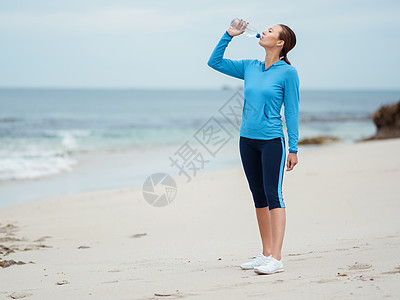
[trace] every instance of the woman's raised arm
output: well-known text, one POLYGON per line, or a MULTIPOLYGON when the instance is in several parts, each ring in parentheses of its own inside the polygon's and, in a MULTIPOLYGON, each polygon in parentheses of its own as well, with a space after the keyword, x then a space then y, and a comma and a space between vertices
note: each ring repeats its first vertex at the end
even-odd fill
POLYGON ((238 78, 244 80, 244 74, 245 68, 250 61, 252 61, 248 59, 244 60, 235 60, 227 59, 223 58, 226 49, 230 41, 232 40, 233 36, 229 35, 228 31, 225 31, 219 42, 216 46, 209 59, 207 64, 212 68, 220 72, 233 77, 238 78))

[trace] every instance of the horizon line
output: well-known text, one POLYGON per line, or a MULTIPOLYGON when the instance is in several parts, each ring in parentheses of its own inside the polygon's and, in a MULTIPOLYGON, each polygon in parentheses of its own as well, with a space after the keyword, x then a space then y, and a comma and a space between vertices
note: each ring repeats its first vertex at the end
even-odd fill
MULTIPOLYGON (((164 87, 87 87, 71 86, 67 87, 57 86, 53 87, 37 86, 0 86, 0 90, 123 90, 158 91, 164 91, 168 90, 175 91, 191 91, 195 90, 214 91, 219 91, 224 90, 226 91, 243 90, 243 86, 235 87, 224 85, 220 86, 222 87, 172 87, 168 88, 164 87)), ((374 88, 368 87, 370 88, 300 88, 300 92, 303 91, 368 91, 387 91, 400 92, 400 88, 374 88)))

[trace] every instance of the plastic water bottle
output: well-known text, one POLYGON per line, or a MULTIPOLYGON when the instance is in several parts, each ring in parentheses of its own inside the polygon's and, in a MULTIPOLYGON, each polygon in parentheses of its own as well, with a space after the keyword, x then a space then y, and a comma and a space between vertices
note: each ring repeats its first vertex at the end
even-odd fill
POLYGON ((261 36, 254 27, 251 26, 246 23, 245 23, 242 25, 238 24, 240 23, 240 19, 238 18, 236 18, 232 20, 230 26, 233 30, 235 30, 239 32, 244 29, 246 31, 243 33, 249 37, 255 37, 260 38, 261 36))

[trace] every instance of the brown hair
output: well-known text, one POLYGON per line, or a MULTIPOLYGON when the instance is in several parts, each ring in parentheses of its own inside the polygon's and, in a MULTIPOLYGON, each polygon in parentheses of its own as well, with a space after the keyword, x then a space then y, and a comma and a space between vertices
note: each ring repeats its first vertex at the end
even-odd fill
POLYGON ((284 45, 280 53, 280 57, 283 57, 283 60, 290 65, 291 64, 287 58, 287 53, 292 49, 293 49, 296 44, 296 36, 294 32, 287 26, 283 24, 279 24, 277 25, 281 26, 282 30, 279 35, 279 39, 284 40, 284 45))

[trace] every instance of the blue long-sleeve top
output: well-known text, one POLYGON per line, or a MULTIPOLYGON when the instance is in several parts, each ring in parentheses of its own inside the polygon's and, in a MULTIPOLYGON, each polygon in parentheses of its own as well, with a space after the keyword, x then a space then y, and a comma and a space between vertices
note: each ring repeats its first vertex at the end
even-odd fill
POLYGON ((299 79, 296 68, 282 60, 275 63, 265 70, 265 62, 255 59, 233 60, 223 58, 226 49, 232 38, 226 30, 209 58, 208 65, 212 68, 227 75, 244 80, 244 100, 241 125, 240 128, 240 136, 256 139, 262 139, 266 140, 284 136, 283 130, 282 119, 280 112, 283 104, 287 130, 289 141, 289 153, 297 153, 298 149, 299 79))

